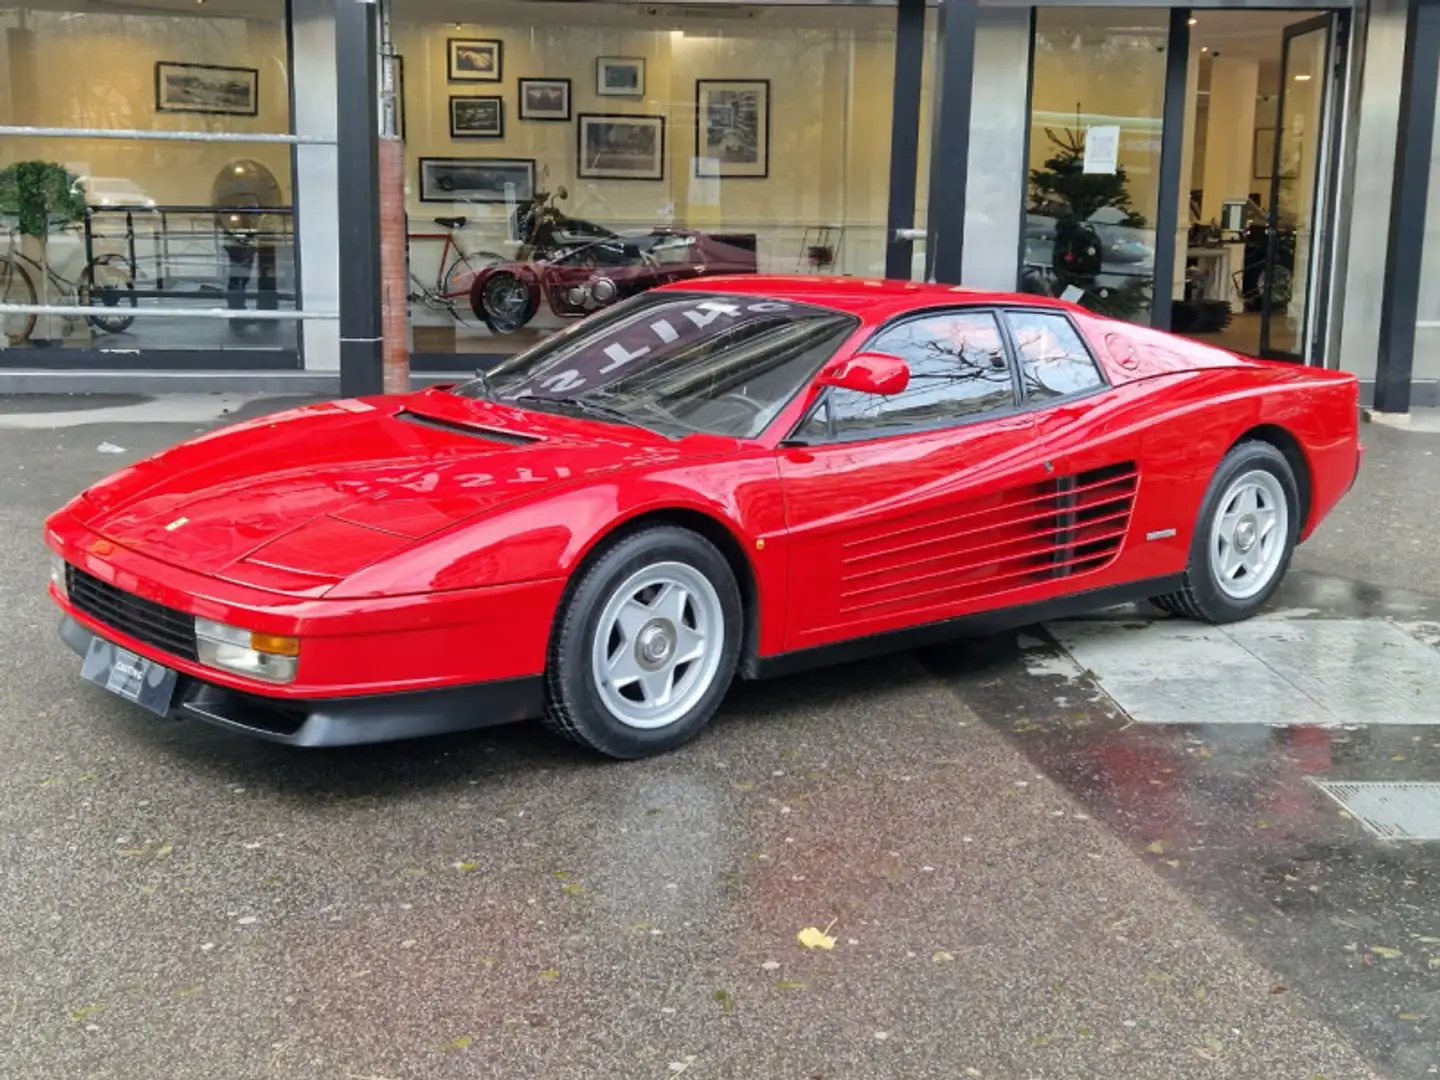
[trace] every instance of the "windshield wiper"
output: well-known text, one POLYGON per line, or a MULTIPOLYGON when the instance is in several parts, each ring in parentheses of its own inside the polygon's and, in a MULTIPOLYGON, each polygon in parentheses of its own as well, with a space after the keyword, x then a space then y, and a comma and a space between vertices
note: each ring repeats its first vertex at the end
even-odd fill
POLYGON ((543 411, 548 407, 558 411, 568 411, 641 429, 668 438, 674 437, 639 422, 622 410, 583 398, 554 398, 526 393, 511 399, 507 399, 506 403, 524 407, 533 407, 543 411))

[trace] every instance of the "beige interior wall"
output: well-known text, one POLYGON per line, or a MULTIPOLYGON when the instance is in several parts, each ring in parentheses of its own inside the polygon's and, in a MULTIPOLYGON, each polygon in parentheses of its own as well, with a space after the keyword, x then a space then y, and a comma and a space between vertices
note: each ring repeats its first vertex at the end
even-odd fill
POLYGON ((1047 10, 1037 12, 1037 39, 1034 49, 1029 167, 1038 170, 1059 150, 1046 134, 1047 127, 1062 137, 1067 129, 1083 132, 1087 126, 1117 124, 1121 127, 1119 164, 1126 171, 1132 208, 1153 225, 1156 217, 1165 74, 1167 26, 1166 17, 1148 12, 1097 16, 1093 30, 1071 26, 1047 27, 1047 10), (1121 32, 1106 28, 1107 21, 1143 29, 1121 32))
MULTIPOLYGON (((786 25, 783 11, 772 9, 763 32, 745 25, 664 29, 519 21, 507 8, 507 21, 431 24, 409 9, 394 28, 396 50, 404 57, 407 210, 415 230, 437 215, 464 214, 478 223, 471 229, 491 243, 504 243, 505 207, 419 201, 419 159, 429 157, 532 158, 538 165, 541 189, 568 188, 567 212, 620 230, 666 224, 756 232, 765 269, 794 270, 806 226, 844 225, 843 270, 852 273, 879 273, 883 268, 893 90, 894 10, 853 13, 848 26, 786 25), (572 118, 584 113, 641 114, 665 118, 665 166, 663 181, 580 179, 576 174, 578 123, 522 121, 518 114, 519 78, 569 78, 572 82, 572 118), (770 82, 769 177, 697 181, 694 177, 696 80, 700 79, 764 79, 770 82), (447 77, 447 38, 499 39, 504 45, 503 80, 492 84, 449 84, 447 77), (451 95, 500 95, 504 98, 505 136, 497 139, 450 138, 448 101, 451 95), (601 55, 644 58, 646 91, 643 99, 597 95, 596 62, 601 55)), ((425 253, 412 249, 412 260, 425 275, 425 253)))
MULTIPOLYGON (((290 130, 290 93, 283 9, 277 4, 273 20, 85 13, 83 17, 60 11, 0 10, 0 122, 10 125, 221 132, 284 133, 290 130), (155 103, 155 63, 161 61, 258 68, 259 111, 255 118, 157 112, 155 103)), ((142 142, 109 138, 0 138, 0 169, 15 162, 38 159, 57 162, 84 176, 127 180, 159 205, 207 205, 214 178, 227 163, 241 157, 259 161, 275 175, 288 199, 291 188, 289 148, 285 145, 142 142)))

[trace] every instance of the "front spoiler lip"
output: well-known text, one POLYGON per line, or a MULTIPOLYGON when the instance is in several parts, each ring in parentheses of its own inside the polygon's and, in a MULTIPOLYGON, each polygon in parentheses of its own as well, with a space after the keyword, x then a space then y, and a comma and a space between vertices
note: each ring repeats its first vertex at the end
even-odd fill
MULTIPOLYGON (((538 717, 543 709, 543 679, 538 676, 430 690, 337 699, 282 699, 241 692, 180 672, 170 719, 195 720, 271 742, 312 748, 362 745, 484 728, 538 717)), ((63 615, 58 632, 66 645, 83 657, 95 635, 71 616, 63 615)))

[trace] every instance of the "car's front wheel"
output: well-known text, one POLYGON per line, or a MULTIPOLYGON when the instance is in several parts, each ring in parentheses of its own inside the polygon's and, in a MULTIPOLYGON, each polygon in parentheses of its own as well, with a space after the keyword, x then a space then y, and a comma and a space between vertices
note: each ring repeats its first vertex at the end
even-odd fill
POLYGON ((1278 588, 1287 569, 1297 541, 1300 525, 1300 502, 1294 472, 1287 458, 1275 447, 1267 442, 1245 441, 1233 448, 1219 464, 1202 505, 1181 590, 1153 600, 1155 604, 1170 613, 1218 624, 1239 621, 1258 612, 1278 588))
POLYGON ((567 594, 553 631, 547 670, 546 726, 586 746, 614 758, 631 759, 666 752, 692 739, 711 720, 733 678, 741 646, 744 612, 739 588, 728 562, 712 543, 692 531, 672 526, 653 526, 615 540, 588 564, 567 594))

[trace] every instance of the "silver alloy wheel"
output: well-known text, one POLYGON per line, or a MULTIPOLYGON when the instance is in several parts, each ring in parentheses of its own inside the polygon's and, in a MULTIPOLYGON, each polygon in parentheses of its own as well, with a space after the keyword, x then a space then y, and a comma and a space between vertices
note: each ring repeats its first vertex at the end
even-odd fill
POLYGON ((1281 481, 1268 470, 1256 469, 1244 473, 1231 482, 1218 504, 1219 510, 1212 525, 1210 541, 1211 572, 1220 590, 1234 600, 1248 600, 1262 592, 1271 582, 1285 557, 1289 534, 1289 505, 1281 481))
POLYGON ((592 674, 605 707, 619 723, 642 730, 660 729, 682 718, 703 698, 713 683, 723 655, 725 636, 724 614, 717 590, 705 575, 686 563, 664 562, 648 566, 630 576, 612 592, 599 618, 592 644, 592 674))

